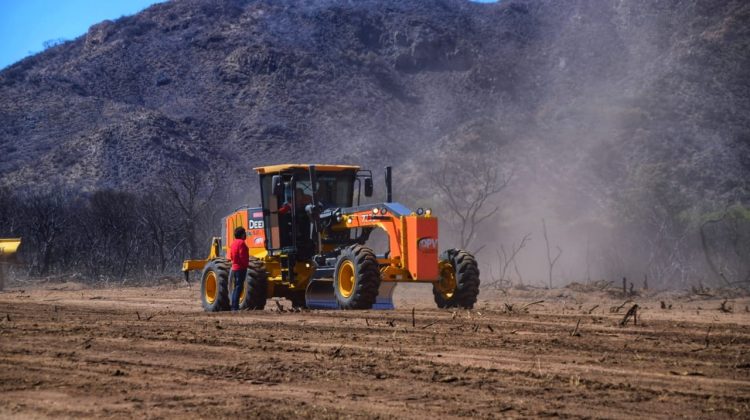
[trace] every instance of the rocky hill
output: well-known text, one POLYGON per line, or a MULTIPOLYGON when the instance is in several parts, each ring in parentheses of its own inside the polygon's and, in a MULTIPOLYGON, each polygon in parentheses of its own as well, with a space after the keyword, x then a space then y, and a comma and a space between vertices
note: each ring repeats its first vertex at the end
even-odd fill
POLYGON ((17 188, 54 184, 82 190, 109 188, 132 189, 158 180, 166 170, 216 171, 250 180, 250 166, 290 161, 358 163, 378 168, 391 163, 404 175, 398 182, 417 199, 434 199, 431 188, 419 188, 437 168, 452 163, 474 168, 493 167, 514 172, 513 182, 505 192, 504 220, 509 234, 518 234, 512 228, 551 214, 567 227, 594 223, 603 226, 648 220, 664 211, 673 219, 750 201, 750 4, 740 0, 599 1, 510 0, 484 5, 463 0, 406 1, 394 0, 334 1, 330 0, 179 0, 153 6, 137 15, 99 23, 81 37, 25 59, 0 71, 0 184, 17 188))
POLYGON ((0 112, 3 182, 16 185, 54 179, 83 188, 134 185, 173 165, 212 164, 243 171, 255 164, 315 159, 323 161, 380 162, 405 159, 457 127, 523 87, 517 83, 523 44, 533 27, 526 6, 488 7, 461 1, 434 2, 226 1, 179 1, 156 5, 137 15, 94 25, 85 36, 24 60, 2 71, 0 112))
MULTIPOLYGON (((707 1, 623 2, 577 1, 508 1, 497 4, 478 4, 460 0, 416 1, 176 1, 154 6, 137 15, 94 25, 86 35, 15 64, 0 72, 0 171, 4 183, 15 185, 56 179, 80 187, 133 185, 169 166, 204 163, 240 168, 263 163, 312 159, 369 163, 410 160, 445 138, 448 143, 465 125, 494 128, 485 141, 524 142, 536 137, 559 149, 593 143, 621 156, 618 167, 645 145, 657 163, 680 154, 671 146, 700 149, 709 142, 745 147, 748 123, 748 7, 742 2, 707 1)), ((701 155, 713 165, 732 168, 742 164, 734 153, 729 156, 701 155)))

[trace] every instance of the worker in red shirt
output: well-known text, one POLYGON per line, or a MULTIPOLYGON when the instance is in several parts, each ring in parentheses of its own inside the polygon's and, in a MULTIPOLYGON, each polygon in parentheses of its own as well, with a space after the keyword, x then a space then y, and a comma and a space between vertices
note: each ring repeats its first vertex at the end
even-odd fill
POLYGON ((234 229, 234 240, 231 245, 229 252, 229 257, 232 262, 232 277, 234 281, 234 287, 231 296, 231 308, 234 312, 239 310, 239 301, 243 289, 249 263, 249 249, 245 242, 246 236, 245 228, 240 226, 234 229))

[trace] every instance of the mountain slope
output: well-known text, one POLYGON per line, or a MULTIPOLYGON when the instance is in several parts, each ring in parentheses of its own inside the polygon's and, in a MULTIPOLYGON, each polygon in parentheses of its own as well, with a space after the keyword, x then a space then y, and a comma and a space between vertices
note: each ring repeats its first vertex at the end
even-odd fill
MULTIPOLYGON (((560 138, 568 136, 621 153, 632 153, 630 142, 685 134, 722 135, 729 142, 746 143, 737 137, 748 125, 747 63, 747 8, 740 2, 609 2, 575 1, 563 5, 550 1, 507 2, 496 6, 446 0, 434 2, 179 1, 156 5, 137 15, 95 25, 82 37, 6 68, 0 75, 0 138, 2 178, 5 183, 45 182, 53 178, 78 186, 127 186, 148 178, 167 166, 221 162, 239 170, 255 164, 310 159, 372 163, 406 159, 464 124, 483 119, 500 121, 514 137, 536 137, 570 146, 560 138)), ((668 155, 672 149, 671 141, 661 141, 668 155)))

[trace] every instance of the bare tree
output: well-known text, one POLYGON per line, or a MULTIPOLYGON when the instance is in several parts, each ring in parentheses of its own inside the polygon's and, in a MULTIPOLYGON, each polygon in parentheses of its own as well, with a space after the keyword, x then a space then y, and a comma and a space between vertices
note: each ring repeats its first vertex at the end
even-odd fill
POLYGON ((558 246, 556 246, 557 251, 557 255, 553 258, 552 258, 550 249, 550 245, 547 232, 546 223, 545 219, 542 219, 543 229, 543 235, 545 240, 546 248, 546 252, 548 264, 548 272, 549 288, 552 289, 552 277, 554 265, 556 264, 562 253, 562 249, 558 246))
POLYGON ((115 276, 124 280, 139 270, 157 269, 164 273, 172 267, 177 271, 179 262, 186 257, 191 241, 195 252, 199 242, 209 235, 217 233, 219 216, 226 213, 223 185, 198 171, 171 178, 168 187, 148 187, 145 193, 103 190, 92 193, 71 193, 60 188, 21 192, 0 189, 0 235, 24 237, 24 246, 21 250, 29 263, 29 274, 46 276, 52 272, 66 273, 66 269, 84 273, 95 279, 101 276, 115 276))
POLYGON ((514 270, 519 280, 519 285, 524 285, 522 276, 518 267, 517 261, 514 258, 513 262, 514 270))
POLYGON ((685 286, 696 273, 697 266, 692 255, 696 250, 697 243, 690 242, 697 233, 689 219, 694 201, 680 189, 673 188, 671 170, 663 164, 643 163, 634 168, 630 188, 624 188, 615 209, 618 219, 612 243, 618 249, 613 249, 611 260, 620 264, 617 271, 610 269, 610 279, 625 276, 635 278, 646 273, 654 285, 675 286, 679 284, 685 286))
POLYGON ((688 235, 688 230, 680 223, 670 207, 660 200, 654 200, 644 213, 641 221, 647 228, 648 234, 643 235, 646 245, 645 249, 647 253, 646 272, 652 278, 667 284, 674 284, 674 280, 678 275, 683 283, 688 271, 687 256, 684 244, 688 235))
POLYGON ((512 263, 520 280, 520 274, 518 271, 516 261, 516 257, 521 250, 525 247, 530 238, 531 234, 527 233, 522 239, 518 245, 512 242, 509 253, 501 244, 500 250, 496 250, 499 264, 499 277, 495 277, 490 266, 490 275, 492 280, 489 284, 496 287, 502 287, 505 285, 512 285, 512 282, 508 273, 508 269, 512 263))
POLYGON ((701 224, 699 229, 703 254, 710 271, 720 282, 727 286, 742 285, 746 287, 750 281, 750 211, 741 205, 729 206, 719 214, 710 216, 701 224))
POLYGON ((166 269, 169 258, 170 239, 177 230, 177 226, 174 225, 170 207, 166 201, 166 194, 160 194, 156 192, 150 192, 146 196, 141 198, 139 202, 138 214, 139 222, 143 228, 146 239, 157 258, 157 263, 159 271, 163 273, 166 269))
POLYGON ((143 250, 143 235, 138 222, 138 199, 133 193, 109 190, 96 191, 88 200, 86 208, 78 222, 86 233, 90 248, 86 254, 89 258, 86 264, 94 273, 110 273, 123 280, 130 270, 141 266, 142 260, 140 256, 143 250))
POLYGON ((0 188, 0 236, 7 236, 15 234, 18 228, 19 217, 20 215, 17 207, 16 198, 10 190, 6 188, 0 188))
POLYGON ((59 239, 69 220, 69 215, 65 207, 64 195, 60 189, 50 189, 50 192, 40 192, 28 194, 22 197, 21 213, 25 215, 24 231, 31 243, 25 249, 34 250, 34 265, 38 274, 42 276, 48 274, 54 262, 54 256, 60 245, 59 239))
POLYGON ((180 218, 180 226, 188 246, 187 257, 194 258, 198 256, 198 242, 199 232, 206 227, 207 222, 216 222, 207 220, 213 213, 217 203, 225 203, 221 198, 224 192, 219 181, 219 177, 212 171, 199 168, 176 168, 165 175, 165 190, 169 199, 174 206, 180 218))
POLYGON ((718 265, 714 260, 710 247, 708 244, 707 232, 707 227, 713 224, 718 224, 724 221, 728 214, 729 214, 726 208, 722 213, 720 217, 716 218, 710 218, 702 223, 699 229, 702 249, 708 266, 717 279, 721 280, 725 283, 729 283, 723 275, 722 277, 722 272, 718 265))
MULTIPOLYGON (((481 168, 451 165, 446 164, 441 171, 432 177, 433 182, 443 196, 450 212, 452 224, 459 234, 459 241, 461 249, 469 249, 475 239, 480 226, 499 211, 499 206, 491 204, 490 199, 507 187, 513 176, 512 172, 502 173, 490 167, 481 168)), ((472 251, 477 254, 485 245, 483 244, 472 251)))

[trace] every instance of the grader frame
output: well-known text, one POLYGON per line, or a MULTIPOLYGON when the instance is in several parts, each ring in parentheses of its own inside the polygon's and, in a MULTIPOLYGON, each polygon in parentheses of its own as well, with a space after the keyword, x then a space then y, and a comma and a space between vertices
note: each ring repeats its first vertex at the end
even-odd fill
POLYGON ((259 207, 242 207, 223 219, 222 236, 213 238, 207 259, 184 261, 183 268, 184 273, 201 270, 201 298, 205 311, 227 310, 229 306, 229 292, 232 288, 227 251, 234 229, 240 226, 247 230, 246 242, 250 250, 251 262, 240 303, 242 309, 262 309, 268 298, 283 297, 291 300, 293 306, 310 308, 375 309, 394 309, 392 296, 397 282, 431 283, 438 307, 472 307, 478 296, 479 272, 475 258, 465 251, 453 249, 438 254, 438 221, 429 209, 412 210, 392 200, 392 170, 386 167, 386 201, 381 203, 361 204, 362 197, 369 198, 373 192, 372 173, 357 166, 335 165, 287 164, 255 168, 260 178, 261 203, 259 207), (388 251, 378 256, 367 245, 370 235, 377 228, 387 234, 388 251))

